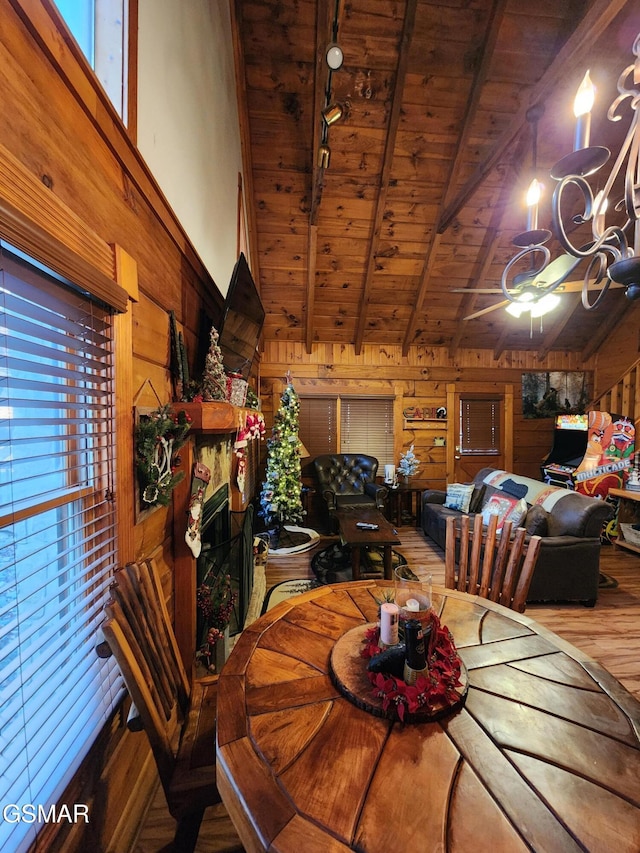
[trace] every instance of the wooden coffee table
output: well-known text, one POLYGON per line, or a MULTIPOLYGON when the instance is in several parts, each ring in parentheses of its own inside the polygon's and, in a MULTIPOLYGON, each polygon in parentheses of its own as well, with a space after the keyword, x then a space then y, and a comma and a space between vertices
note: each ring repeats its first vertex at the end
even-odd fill
POLYGON ((336 511, 335 516, 338 522, 340 535, 342 544, 351 546, 353 580, 360 580, 361 549, 368 546, 382 546, 384 554, 384 579, 392 580, 392 546, 402 544, 396 529, 378 510, 367 508, 355 508, 336 511), (358 522, 375 524, 379 527, 375 530, 363 529, 356 526, 358 522))

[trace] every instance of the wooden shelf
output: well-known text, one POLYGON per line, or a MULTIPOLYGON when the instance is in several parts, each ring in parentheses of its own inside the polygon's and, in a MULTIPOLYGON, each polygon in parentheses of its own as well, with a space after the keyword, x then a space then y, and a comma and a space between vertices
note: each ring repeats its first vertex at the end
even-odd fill
POLYGON ((232 433, 245 424, 246 412, 252 412, 256 410, 237 407, 225 401, 214 401, 216 402, 188 403, 173 403, 172 408, 175 412, 184 411, 191 419, 191 431, 206 434, 219 434, 232 433))
POLYGON ((619 498, 618 517, 617 521, 618 525, 618 536, 615 542, 616 546, 626 549, 635 553, 640 553, 640 546, 635 545, 625 539, 621 526, 622 523, 630 523, 635 524, 640 522, 640 492, 622 489, 612 488, 609 491, 609 495, 619 498))
POLYGON ((404 429, 436 429, 441 426, 445 431, 447 427, 447 419, 419 419, 413 420, 404 418, 404 429))

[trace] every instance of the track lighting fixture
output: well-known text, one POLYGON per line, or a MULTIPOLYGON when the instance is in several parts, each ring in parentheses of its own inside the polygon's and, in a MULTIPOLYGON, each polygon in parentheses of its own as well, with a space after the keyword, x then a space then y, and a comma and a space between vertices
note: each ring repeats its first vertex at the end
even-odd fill
POLYGON ((326 52, 326 61, 328 66, 332 71, 336 71, 340 69, 343 63, 344 59, 343 51, 337 43, 332 43, 328 45, 326 52))
POLYGON ((328 126, 330 126, 339 120, 343 115, 343 107, 339 104, 334 102, 325 107, 322 111, 322 115, 325 122, 328 126))

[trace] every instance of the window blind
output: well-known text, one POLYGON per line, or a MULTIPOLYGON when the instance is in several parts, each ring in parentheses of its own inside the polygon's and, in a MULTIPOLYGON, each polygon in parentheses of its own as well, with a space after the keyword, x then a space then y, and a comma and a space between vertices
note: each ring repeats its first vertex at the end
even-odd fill
MULTIPOLYGON (((0 803, 50 805, 57 801, 122 694, 122 681, 112 660, 99 659, 95 651, 106 594, 116 559, 115 508, 112 501, 114 457, 111 320, 107 310, 47 274, 4 252, 0 254, 0 570, 0 716, 2 720, 0 759, 0 803)), ((34 842, 38 824, 1 820, 0 849, 25 850, 34 842)))
POLYGON ((299 422, 299 438, 309 453, 311 460, 317 456, 335 452, 337 445, 337 398, 318 398, 302 397, 300 401, 299 422))
POLYGON ((500 400, 483 398, 462 398, 460 402, 460 449, 461 453, 483 455, 500 453, 500 400))
POLYGON ((394 446, 393 437, 393 400, 388 398, 343 398, 341 410, 341 453, 364 453, 377 458, 381 469, 385 464, 392 464, 394 460, 393 455, 394 446))

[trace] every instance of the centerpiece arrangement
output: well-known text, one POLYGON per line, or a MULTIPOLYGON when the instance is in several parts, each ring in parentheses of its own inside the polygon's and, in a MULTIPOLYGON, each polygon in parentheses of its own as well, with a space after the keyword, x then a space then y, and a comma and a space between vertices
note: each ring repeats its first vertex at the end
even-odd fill
POLYGON ((380 603, 380 621, 359 626, 350 630, 337 641, 331 654, 331 674, 334 682, 343 695, 359 707, 375 715, 406 723, 430 721, 452 712, 464 702, 468 687, 468 676, 450 631, 432 607, 430 583, 411 582, 412 591, 407 595, 407 587, 386 592, 384 601, 380 603))

